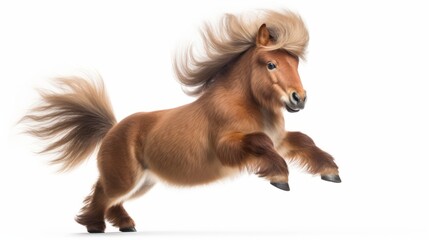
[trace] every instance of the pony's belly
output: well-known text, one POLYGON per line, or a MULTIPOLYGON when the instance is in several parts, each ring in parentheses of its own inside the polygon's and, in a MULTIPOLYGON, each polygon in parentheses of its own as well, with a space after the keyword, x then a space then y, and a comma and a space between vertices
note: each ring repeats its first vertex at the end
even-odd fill
POLYGON ((170 165, 156 164, 151 164, 149 170, 160 180, 172 185, 183 186, 192 186, 210 183, 227 177, 231 177, 238 174, 241 171, 237 168, 235 168, 222 166, 220 162, 216 159, 212 160, 206 160, 196 161, 193 158, 192 161, 186 160, 178 165, 173 159, 170 165))

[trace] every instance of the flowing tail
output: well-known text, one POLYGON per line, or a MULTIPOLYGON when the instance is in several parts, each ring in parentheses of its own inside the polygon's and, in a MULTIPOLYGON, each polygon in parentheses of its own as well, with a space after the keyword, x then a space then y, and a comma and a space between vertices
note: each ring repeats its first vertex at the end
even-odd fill
POLYGON ((55 91, 39 90, 42 101, 39 105, 30 110, 28 114, 23 117, 21 121, 30 123, 30 127, 26 132, 41 139, 51 142, 40 153, 57 153, 57 156, 50 163, 60 165, 60 171, 67 171, 72 169, 87 159, 99 144, 108 131, 117 123, 107 94, 104 88, 103 80, 99 77, 94 81, 81 77, 73 76, 71 77, 64 77, 55 79, 54 83, 56 87, 55 91))

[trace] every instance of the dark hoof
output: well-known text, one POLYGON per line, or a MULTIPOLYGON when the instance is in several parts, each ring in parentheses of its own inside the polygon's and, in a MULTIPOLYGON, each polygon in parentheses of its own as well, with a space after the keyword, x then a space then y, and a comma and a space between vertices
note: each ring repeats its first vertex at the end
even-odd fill
POLYGON ((106 228, 106 226, 104 222, 98 222, 100 223, 96 223, 89 225, 86 226, 87 228, 88 233, 104 233, 104 232, 106 228))
POLYGON ((321 175, 321 179, 323 180, 332 182, 337 183, 341 183, 341 179, 340 179, 339 175, 335 175, 331 174, 329 175, 321 175))
POLYGON ((94 229, 87 229, 88 233, 104 233, 104 230, 94 229))
POLYGON ((122 232, 136 232, 136 231, 135 227, 127 227, 125 228, 120 228, 119 230, 122 232))
POLYGON ((289 184, 287 183, 282 183, 270 182, 270 184, 282 190, 286 191, 290 191, 289 184))

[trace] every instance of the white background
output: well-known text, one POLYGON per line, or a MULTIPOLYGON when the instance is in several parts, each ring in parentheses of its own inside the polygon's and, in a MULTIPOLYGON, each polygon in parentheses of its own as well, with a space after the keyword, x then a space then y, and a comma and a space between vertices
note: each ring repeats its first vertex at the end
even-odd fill
POLYGON ((1 135, 0 186, 0 239, 17 239, 41 237, 45 239, 101 238, 188 239, 429 239, 428 154, 429 119, 428 103, 429 9, 423 1, 170 1, 0 1, 0 131, 1 135), (86 234, 86 229, 73 220, 97 176, 97 169, 93 158, 75 171, 61 175, 55 173, 55 167, 48 166, 48 157, 34 154, 41 146, 37 140, 18 134, 23 129, 14 123, 38 100, 34 87, 48 87, 48 78, 96 70, 103 76, 118 120, 134 112, 176 107, 194 100, 184 95, 172 72, 171 60, 177 47, 198 39, 197 30, 204 20, 214 20, 225 12, 236 13, 257 8, 289 8, 300 13, 307 24, 311 36, 307 60, 300 65, 301 78, 310 98, 305 110, 296 114, 285 113, 286 129, 303 131, 311 136, 319 146, 334 155, 339 166, 343 183, 339 184, 325 182, 291 166, 290 192, 282 192, 256 176, 245 175, 208 186, 185 189, 179 189, 159 184, 145 196, 127 203, 126 207, 137 224, 138 233, 125 234, 108 225, 108 234, 95 236, 86 234))

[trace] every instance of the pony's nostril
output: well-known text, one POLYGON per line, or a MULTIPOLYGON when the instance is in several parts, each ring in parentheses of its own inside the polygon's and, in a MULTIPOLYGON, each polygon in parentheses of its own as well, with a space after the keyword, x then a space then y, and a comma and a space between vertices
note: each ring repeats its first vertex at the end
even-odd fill
POLYGON ((301 99, 298 93, 297 92, 293 92, 292 95, 292 99, 295 105, 296 104, 297 104, 301 102, 301 99))

